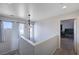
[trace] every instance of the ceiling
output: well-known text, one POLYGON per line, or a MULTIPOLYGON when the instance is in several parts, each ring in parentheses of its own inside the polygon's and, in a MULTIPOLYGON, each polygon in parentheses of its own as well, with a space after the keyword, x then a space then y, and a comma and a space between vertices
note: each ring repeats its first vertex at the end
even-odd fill
POLYGON ((47 4, 49 3, 43 3, 45 4, 39 3, 40 4, 36 3, 38 4, 31 4, 31 8, 29 9, 31 9, 30 13, 31 15, 31 19, 34 20, 39 20, 46 19, 46 18, 55 16, 68 13, 75 11, 79 9, 79 4, 77 3, 68 3, 70 4, 66 3, 65 4, 57 3, 51 3, 47 4), (66 6, 68 7, 64 9, 61 7, 66 6))
POLYGON ((10 16, 14 16, 26 19, 28 18, 28 14, 30 13, 31 17, 30 15, 31 20, 35 21, 40 20, 42 20, 50 17, 57 16, 63 14, 69 13, 74 11, 79 10, 79 4, 77 3, 62 3, 64 4, 60 3, 0 3, 0 14, 9 15, 10 16), (64 9, 61 7, 66 6, 68 7, 64 9))

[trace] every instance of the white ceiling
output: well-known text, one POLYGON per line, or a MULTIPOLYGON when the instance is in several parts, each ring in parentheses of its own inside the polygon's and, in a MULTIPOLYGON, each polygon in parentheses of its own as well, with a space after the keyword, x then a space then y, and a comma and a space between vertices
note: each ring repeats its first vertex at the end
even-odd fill
POLYGON ((68 3, 70 4, 66 3, 68 4, 64 3, 66 4, 56 3, 28 3, 30 4, 24 3, 26 4, 21 3, 17 4, 19 3, 9 3, 11 4, 3 3, 5 4, 1 3, 0 4, 0 14, 9 15, 19 17, 26 19, 27 18, 29 13, 31 14, 31 18, 30 16, 31 20, 37 21, 35 20, 40 20, 44 19, 55 16, 59 15, 64 14, 78 10, 79 10, 79 4, 77 3, 68 3), (64 9, 62 8, 64 5, 68 7, 64 9))
POLYGON ((30 14, 31 12, 31 19, 34 20, 40 20, 45 19, 49 17, 55 16, 67 13, 75 11, 79 9, 79 4, 77 3, 68 3, 70 4, 66 3, 68 4, 55 3, 48 3, 50 4, 44 3, 45 4, 40 3, 38 4, 31 4, 31 8, 29 9, 31 9, 30 14), (68 7, 64 9, 62 8, 64 5, 68 7))
POLYGON ((25 18, 26 19, 27 18, 28 10, 28 4, 22 4, 24 3, 17 4, 19 3, 0 3, 0 14, 9 16, 13 16, 21 18, 25 18))

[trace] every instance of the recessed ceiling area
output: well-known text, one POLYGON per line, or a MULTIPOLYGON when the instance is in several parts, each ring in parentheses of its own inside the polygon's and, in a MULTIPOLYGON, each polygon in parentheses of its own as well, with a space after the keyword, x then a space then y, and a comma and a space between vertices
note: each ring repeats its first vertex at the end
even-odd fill
POLYGON ((79 3, 0 3, 0 14, 12 16, 23 18, 28 20, 28 14, 32 15, 30 17, 30 19, 34 21, 41 20, 51 17, 60 15, 68 13, 79 10, 79 3))

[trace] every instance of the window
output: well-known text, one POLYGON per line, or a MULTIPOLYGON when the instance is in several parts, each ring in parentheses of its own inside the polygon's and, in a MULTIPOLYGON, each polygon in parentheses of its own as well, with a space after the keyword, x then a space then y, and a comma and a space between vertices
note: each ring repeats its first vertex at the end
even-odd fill
POLYGON ((19 26, 19 31, 22 36, 24 33, 24 24, 20 23, 19 26))
POLYGON ((7 41, 8 39, 10 41, 12 38, 12 34, 13 36, 12 32, 13 28, 13 22, 7 21, 3 21, 2 24, 2 35, 3 41, 7 41))
POLYGON ((12 29, 12 22, 3 22, 3 28, 6 29, 12 29))

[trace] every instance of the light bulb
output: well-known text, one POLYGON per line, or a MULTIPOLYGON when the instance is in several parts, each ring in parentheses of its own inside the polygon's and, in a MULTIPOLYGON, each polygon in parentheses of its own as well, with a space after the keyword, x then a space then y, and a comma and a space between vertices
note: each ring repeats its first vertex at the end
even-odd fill
POLYGON ((66 6, 61 7, 64 9, 68 7, 66 6))

